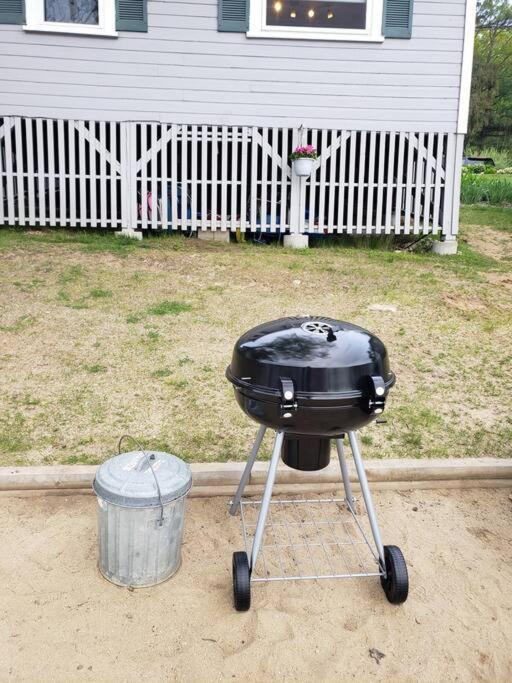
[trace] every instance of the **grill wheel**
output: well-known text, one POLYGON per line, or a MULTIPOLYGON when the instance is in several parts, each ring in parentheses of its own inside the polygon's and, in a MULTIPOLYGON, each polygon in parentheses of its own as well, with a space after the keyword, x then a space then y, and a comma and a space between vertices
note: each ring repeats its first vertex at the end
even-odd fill
POLYGON ((237 611, 245 611, 249 610, 251 602, 250 585, 250 571, 247 553, 238 551, 233 553, 232 567, 233 571, 233 582, 234 606, 237 611))
POLYGON ((401 604, 407 599, 409 586, 407 567, 404 557, 400 549, 396 546, 392 545, 384 546, 384 553, 387 577, 385 578, 381 576, 381 584, 388 600, 391 604, 401 604))

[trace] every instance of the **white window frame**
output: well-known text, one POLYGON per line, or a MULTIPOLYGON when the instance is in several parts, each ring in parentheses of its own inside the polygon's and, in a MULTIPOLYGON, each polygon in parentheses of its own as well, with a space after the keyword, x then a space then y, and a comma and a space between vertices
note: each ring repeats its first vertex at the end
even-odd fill
POLYGON ((87 24, 45 21, 45 4, 44 0, 25 0, 25 6, 26 22, 23 28, 27 31, 53 32, 58 33, 77 34, 101 36, 114 37, 118 35, 116 28, 116 4, 115 0, 98 0, 98 24, 87 24))
POLYGON ((310 29, 303 26, 298 27, 290 26, 272 26, 266 24, 266 11, 267 5, 266 0, 250 0, 250 10, 249 31, 245 34, 250 38, 282 38, 306 40, 354 41, 365 42, 383 42, 384 38, 382 34, 383 8, 383 0, 366 0, 366 29, 334 29, 314 27, 310 29))

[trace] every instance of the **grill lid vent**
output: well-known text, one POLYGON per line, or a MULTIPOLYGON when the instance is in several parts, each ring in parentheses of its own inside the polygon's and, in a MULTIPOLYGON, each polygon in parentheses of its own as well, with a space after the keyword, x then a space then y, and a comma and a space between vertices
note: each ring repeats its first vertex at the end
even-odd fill
POLYGON ((332 333, 332 327, 328 324, 324 322, 318 321, 309 321, 302 324, 301 327, 304 330, 313 334, 327 334, 332 333))

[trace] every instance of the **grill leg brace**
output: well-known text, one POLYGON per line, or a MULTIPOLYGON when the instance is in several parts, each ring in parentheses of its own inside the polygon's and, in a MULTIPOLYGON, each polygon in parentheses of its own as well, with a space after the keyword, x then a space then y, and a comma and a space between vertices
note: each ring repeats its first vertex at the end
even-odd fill
POLYGON ((336 444, 338 455, 342 476, 345 493, 345 497, 349 508, 354 512, 354 498, 352 492, 346 460, 344 453, 343 439, 339 438, 340 439, 336 439, 336 444))
POLYGON ((358 477, 370 524, 375 544, 378 552, 382 570, 385 572, 385 566, 384 551, 379 528, 377 522, 370 491, 355 432, 348 432, 348 436, 358 477))
POLYGON ((232 515, 236 514, 239 507, 241 498, 243 494, 245 487, 249 481, 253 466, 257 456, 264 436, 267 428, 262 424, 259 428, 251 453, 248 459, 236 492, 229 509, 229 513, 232 515))
POLYGON ((260 549, 272 493, 274 483, 281 454, 282 447, 284 439, 284 432, 278 431, 275 440, 271 459, 267 476, 262 502, 255 531, 251 556, 250 567, 251 573, 255 566, 260 549))

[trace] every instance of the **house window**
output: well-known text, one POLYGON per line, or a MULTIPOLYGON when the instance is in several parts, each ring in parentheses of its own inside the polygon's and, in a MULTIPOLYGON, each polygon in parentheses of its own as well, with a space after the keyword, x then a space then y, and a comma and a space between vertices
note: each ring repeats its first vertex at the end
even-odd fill
POLYGON ((338 40, 382 41, 382 18, 383 0, 251 0, 250 11, 250 29, 247 33, 248 37, 261 37, 338 40))
POLYGON ((112 36, 116 36, 115 21, 115 0, 25 0, 26 8, 26 21, 25 30, 112 36))
POLYGON ((45 22, 58 22, 69 23, 98 25, 98 0, 45 0, 45 22))

